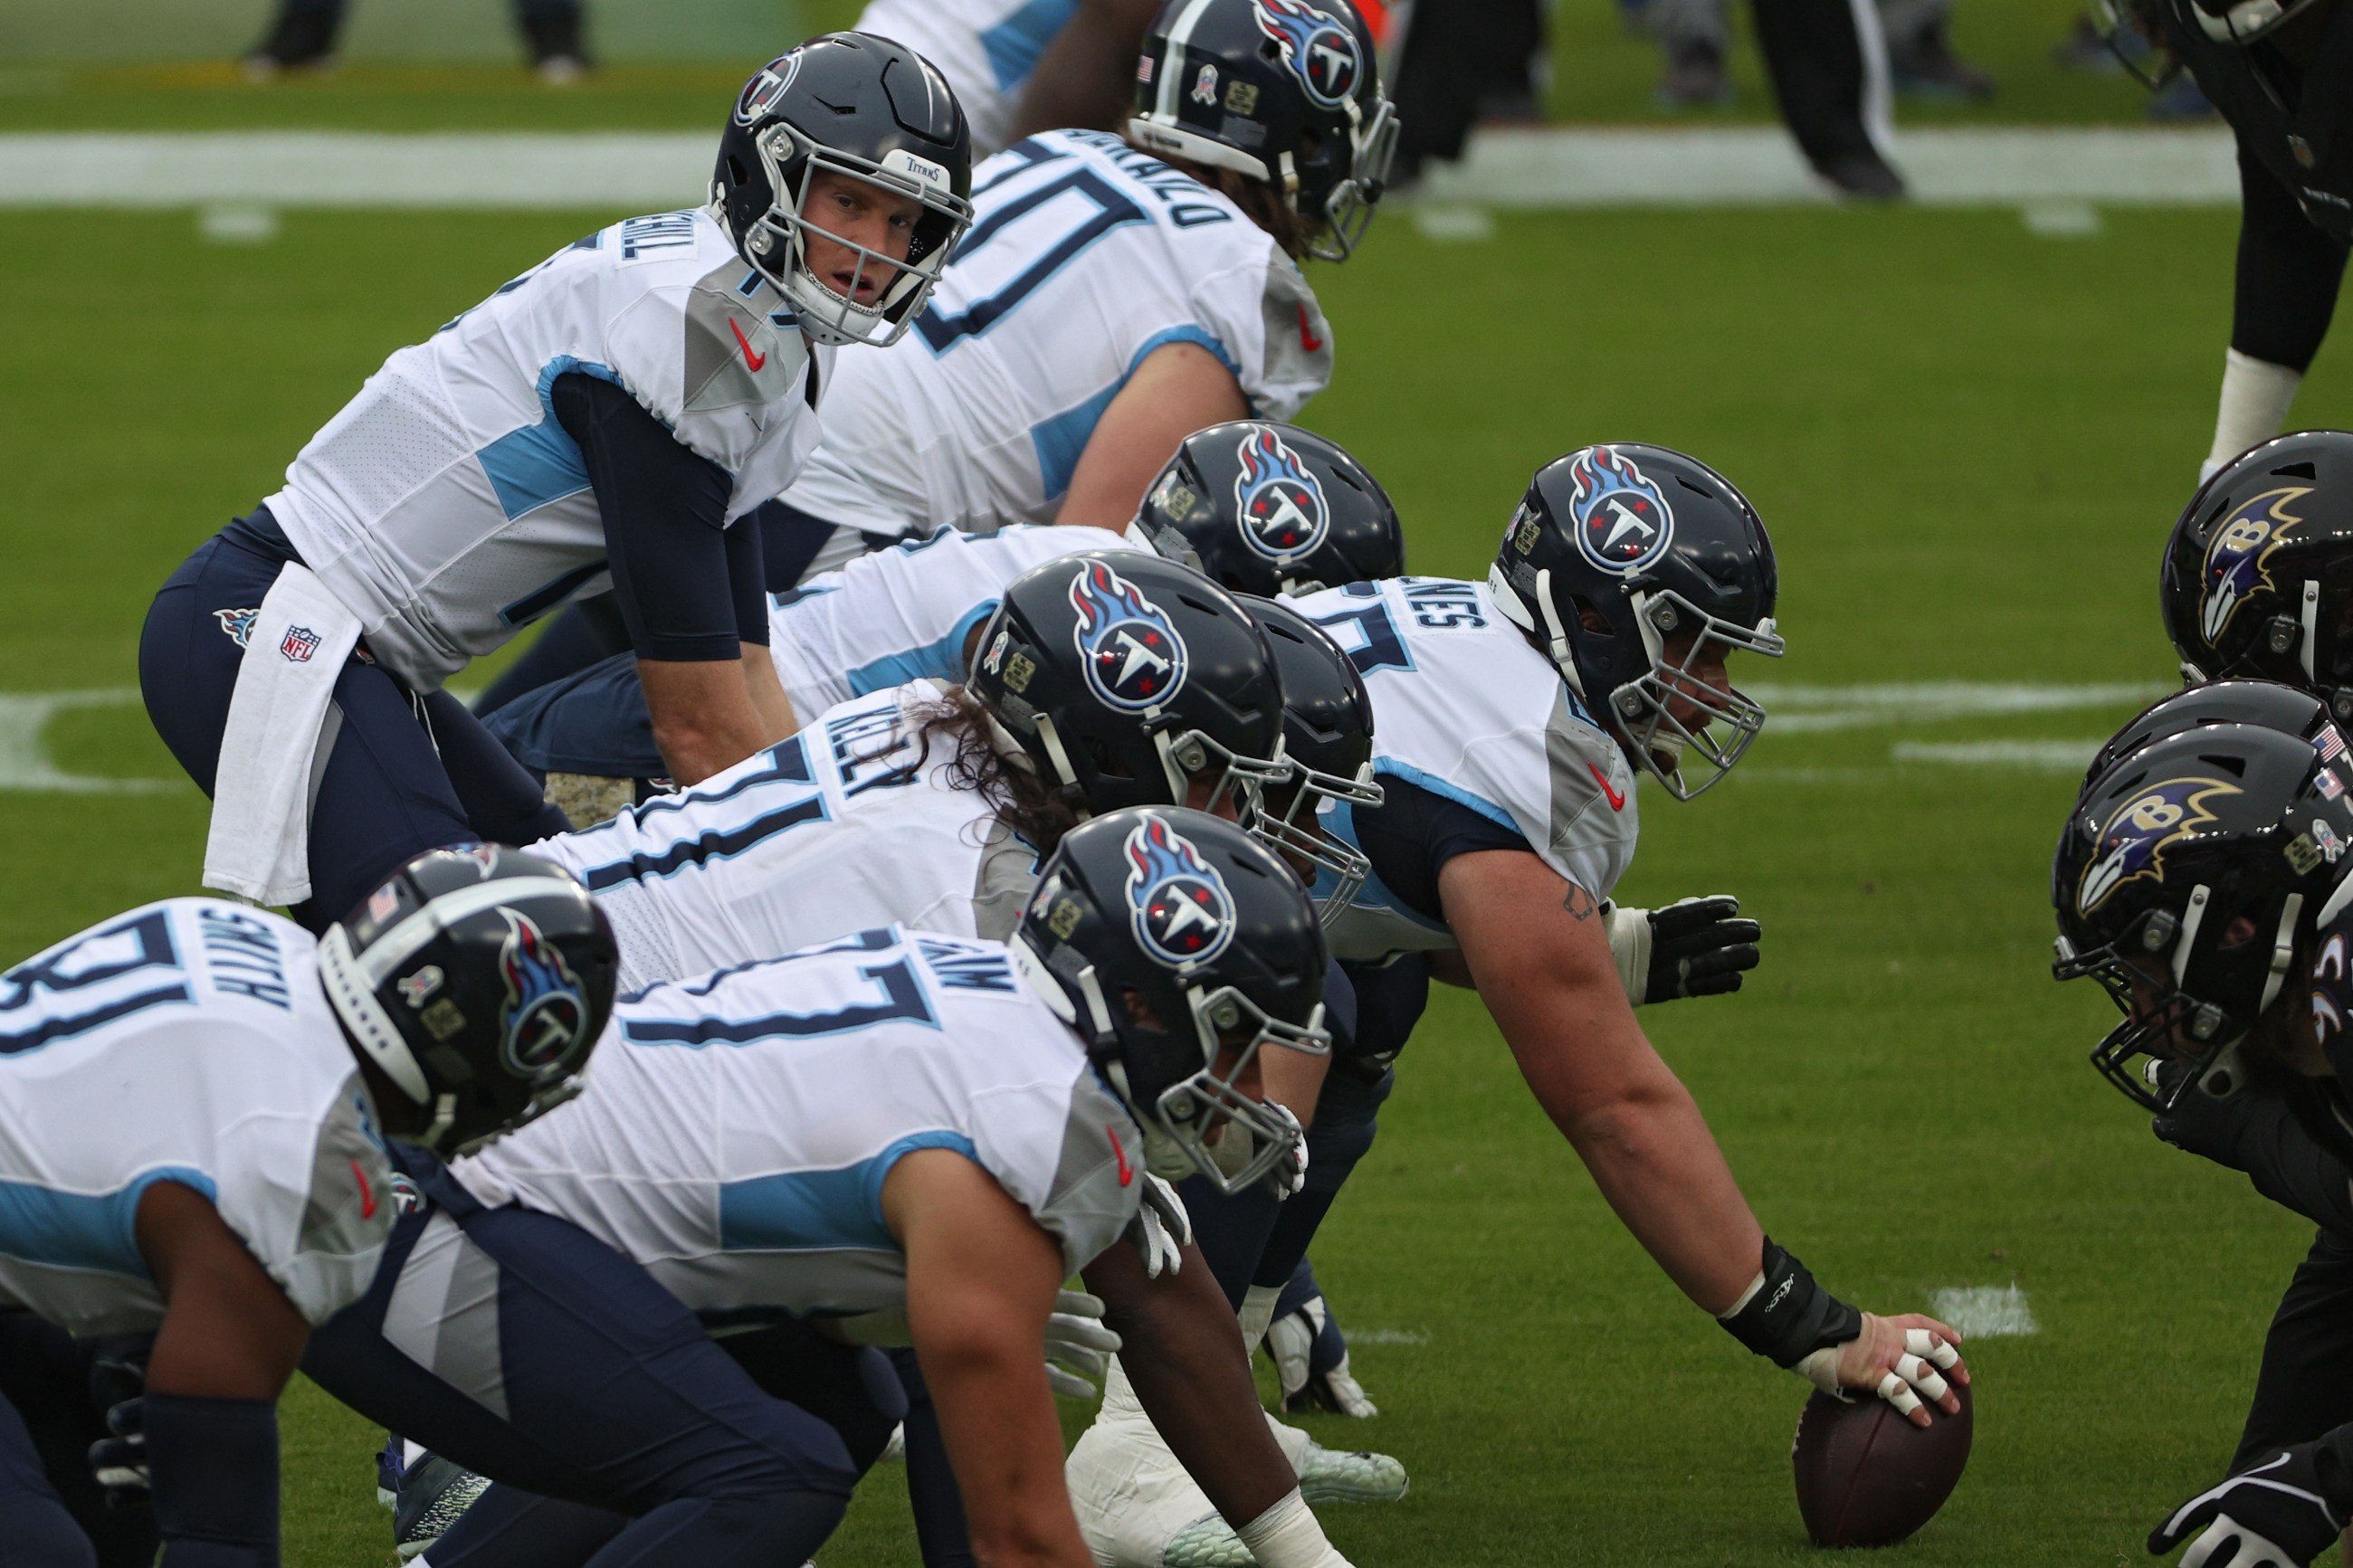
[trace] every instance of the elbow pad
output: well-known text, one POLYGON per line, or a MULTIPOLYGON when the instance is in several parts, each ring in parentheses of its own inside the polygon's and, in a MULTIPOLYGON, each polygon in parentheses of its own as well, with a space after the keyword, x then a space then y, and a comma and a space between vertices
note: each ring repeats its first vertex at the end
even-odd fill
POLYGON ((278 1568, 280 1562, 280 1469, 276 1405, 272 1401, 207 1398, 148 1393, 142 1421, 156 1521, 164 1542, 161 1568, 278 1568))

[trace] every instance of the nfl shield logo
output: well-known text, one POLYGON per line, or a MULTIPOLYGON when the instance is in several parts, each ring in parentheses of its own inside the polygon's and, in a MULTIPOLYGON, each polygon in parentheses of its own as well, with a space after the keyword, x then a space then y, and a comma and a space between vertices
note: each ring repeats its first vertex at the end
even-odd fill
POLYGON ((317 651, 322 640, 318 634, 307 627, 294 626, 289 629, 280 644, 280 653, 289 662, 308 662, 317 651))

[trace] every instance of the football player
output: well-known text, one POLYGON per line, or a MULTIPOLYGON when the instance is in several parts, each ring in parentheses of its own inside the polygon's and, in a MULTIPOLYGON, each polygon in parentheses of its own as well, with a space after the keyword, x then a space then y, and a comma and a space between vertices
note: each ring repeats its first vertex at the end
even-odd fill
MULTIPOLYGON (((1265 601, 1239 602, 1187 567, 1135 551, 1057 556, 1005 585, 975 635, 982 651, 965 687, 922 679, 832 708, 791 740, 692 788, 533 847, 582 876, 619 931, 625 989, 757 960, 852 930, 890 922, 962 936, 1008 937, 1035 893, 1039 858, 1088 816, 1138 804, 1190 805, 1228 815, 1268 792, 1258 829, 1311 874, 1318 858, 1345 877, 1345 855, 1314 837, 1314 804, 1327 793, 1366 798, 1364 709, 1345 697, 1362 685, 1328 638, 1265 601), (1311 774, 1293 780, 1285 743, 1304 747, 1311 774)), ((1233 1384, 1226 1405, 1160 1405, 1172 1433, 1198 1408, 1213 1420, 1184 1454, 1202 1473, 1225 1521, 1246 1521, 1272 1501, 1264 1478, 1300 1475, 1311 1501, 1348 1480, 1362 1461, 1324 1452, 1291 1428, 1269 1433, 1246 1384, 1233 1384)), ((1203 1357, 1230 1359, 1234 1331, 1205 1265, 1155 1288, 1133 1274, 1099 1282, 1115 1311, 1166 1313, 1157 1384, 1203 1357)), ((927 1544, 958 1534, 917 1379, 911 1375, 910 1483, 927 1544)), ((1279 1051, 1265 1067, 1271 1098, 1312 1118, 1322 1058, 1279 1051)))
POLYGON ((2158 1137, 2249 1174, 2259 1191, 2320 1226, 2271 1324, 2250 1415, 2222 1481, 2187 1500, 2151 1532, 2153 1554, 2189 1542, 2183 1563, 2200 1568, 2301 1568, 2335 1542, 2353 1507, 2353 1386, 2345 1375, 2347 1305, 2353 1297, 2353 1143, 2338 1069, 2352 999, 2346 955, 2353 936, 2353 882, 2341 860, 2353 834, 2343 735, 2316 699, 2281 687, 2234 681, 2197 689, 2157 706, 2112 741, 2073 810, 2054 861, 2052 890, 2060 929, 2055 976, 2099 979, 2124 1016, 2091 1055, 2100 1071, 2154 1118, 2158 1137))
POLYGON ((970 121, 976 154, 985 157, 1001 150, 1028 130, 1070 127, 1114 128, 1127 96, 1136 46, 1159 8, 1159 0, 869 0, 856 25, 859 30, 902 40, 936 66, 953 87, 970 121))
POLYGON ((10 1197, 0 1209, 0 1557, 39 1565, 149 1564, 161 1537, 164 1568, 273 1568, 279 1561, 278 1398, 314 1329, 364 1292, 384 1254, 396 1211, 385 1136, 453 1152, 471 1149, 572 1096, 612 1003, 615 953, 609 930, 576 880, 526 855, 479 847, 412 860, 319 941, 283 918, 220 899, 168 899, 104 921, 0 974, 0 1177, 10 1197), (93 1410, 84 1350, 68 1336, 111 1340, 102 1373, 121 1404, 93 1410), (425 1026, 394 1030, 374 994, 398 973, 425 1026), (79 1454, 96 1441, 98 1475, 45 1470, 41 1455, 79 1454), (153 1510, 106 1511, 95 1483, 152 1498, 153 1510))
POLYGON ((520 843, 564 826, 524 774, 441 687, 470 662, 580 594, 614 586, 670 776, 703 778, 788 732, 791 714, 768 663, 758 531, 733 525, 793 479, 817 438, 815 409, 839 343, 886 343, 908 330, 969 217, 967 132, 947 87, 920 58, 887 40, 840 33, 811 41, 756 73, 739 97, 723 136, 707 207, 629 219, 568 246, 417 346, 399 351, 297 457, 280 492, 198 549, 159 592, 141 640, 142 687, 157 730, 215 803, 206 883, 266 903, 292 903, 314 927, 367 890, 385 868, 430 845, 474 838, 520 843))
POLYGON ((811 558, 823 567, 868 543, 947 526, 984 533, 1015 522, 1084 523, 1120 531, 1180 440, 1204 426, 1247 416, 1288 420, 1330 379, 1333 333, 1298 263, 1312 256, 1341 260, 1358 244, 1380 195, 1396 130, 1364 23, 1345 0, 1169 0, 1145 37, 1126 133, 1060 129, 1023 139, 975 171, 975 224, 907 340, 843 366, 826 410, 826 442, 782 499, 811 558))
POLYGON ((2161 609, 2166 629, 2190 679, 2239 676, 2278 681, 2314 692, 2340 721, 2353 721, 2353 432, 2309 429, 2265 441, 2239 455, 2206 480, 2179 517, 2168 539, 2161 575, 2161 609))
MULTIPOLYGON (((1084 550, 1149 548, 1199 568, 1229 588, 1261 595, 1400 574, 1404 566, 1402 528, 1392 503, 1371 475, 1338 445, 1295 426, 1241 420, 1187 437, 1124 534, 1018 524, 982 538, 944 528, 867 555, 773 597, 770 621, 772 661, 796 713, 809 718, 858 697, 918 679, 960 682, 980 625, 993 613, 1007 583, 1041 563, 1084 550)), ((634 782, 659 776, 662 765, 632 659, 621 654, 487 711, 484 725, 526 766, 543 774, 579 827, 589 826, 649 789, 634 782)))
MULTIPOLYGON (((1256 1099, 1257 1058, 1266 1046, 1321 1050, 1324 943, 1303 892, 1271 856, 1231 826, 1191 811, 1134 809, 1075 827, 1041 868, 1039 889, 1009 945, 884 928, 625 998, 600 1072, 566 1115, 424 1181, 429 1204, 400 1225, 375 1288, 317 1338, 304 1367, 333 1392, 466 1464, 547 1496, 495 1487, 429 1554, 435 1565, 582 1563, 600 1549, 630 1511, 695 1405, 724 1424, 739 1413, 682 1381, 666 1403, 611 1366, 709 1356, 698 1315, 763 1384, 820 1354, 803 1323, 827 1324, 834 1337, 917 1347, 982 1559, 1085 1563, 1060 1481, 1060 1437, 1039 1354, 1062 1279, 1095 1261, 1138 1216, 1145 1172, 1251 1184, 1294 1159, 1296 1126, 1256 1099)), ((797 1482, 724 1562, 797 1562, 821 1542, 889 1428, 889 1387, 863 1388, 855 1373, 832 1378, 841 1426, 799 1418, 797 1482)), ((1268 1563, 1338 1563, 1293 1490, 1274 1498, 1242 1530, 1268 1563)), ((1229 1334, 1228 1376, 1248 1384, 1229 1334)))
MULTIPOLYGON (((1731 688, 1724 664, 1736 652, 1778 657, 1776 564, 1761 521, 1730 482, 1694 459, 1652 446, 1586 447, 1542 468, 1510 522, 1488 583, 1413 577, 1331 589, 1293 603, 1348 650, 1371 696, 1380 805, 1341 803, 1324 824, 1365 856, 1372 873, 1330 932, 1358 994, 1355 1053, 1333 1063, 1310 1131, 1307 1188, 1282 1207, 1243 1304, 1245 1342, 1256 1343, 1335 1192, 1371 1142, 1374 1118, 1433 974, 1476 988, 1535 1093, 1629 1227, 1680 1288, 1750 1350, 1829 1390, 1868 1388, 1923 1426, 1967 1376, 1947 1327, 1925 1316, 1875 1317, 1837 1300, 1758 1226, 1690 1096, 1646 1041, 1629 1004, 1737 984, 1740 970, 1615 949, 1605 902, 1635 848, 1638 774, 1685 800, 1724 777, 1762 727, 1763 709, 1731 688)), ((1231 1542, 1170 1465, 1113 1372, 1100 1418, 1079 1441, 1067 1465, 1082 1529, 1102 1562, 1178 1567, 1227 1561, 1231 1542)), ((1730 900, 1702 901, 1701 940, 1742 967, 1756 961, 1754 924, 1726 931, 1730 900)))
POLYGON ((2353 8, 2337 0, 2120 0, 2111 8, 2165 50, 2167 78, 2144 79, 2157 87, 2184 66, 2234 132, 2242 195, 2233 317, 2211 447, 2200 473, 2205 478, 2247 447, 2281 431, 2305 371, 2325 338, 2337 297, 2353 230, 2353 138, 2336 133, 2337 108, 2353 94, 2353 8))

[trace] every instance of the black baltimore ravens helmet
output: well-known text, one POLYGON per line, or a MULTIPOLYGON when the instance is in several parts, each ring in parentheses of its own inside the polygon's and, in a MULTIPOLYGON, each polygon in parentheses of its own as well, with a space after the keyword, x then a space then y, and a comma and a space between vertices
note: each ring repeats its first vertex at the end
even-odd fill
POLYGON ((1011 945, 1034 983, 1086 1041, 1097 1067, 1145 1131, 1147 1167, 1166 1179, 1198 1173, 1229 1194, 1262 1180, 1291 1157, 1300 1137, 1297 1122, 1270 1110, 1241 1086, 1261 1047, 1273 1045, 1319 1054, 1330 1049, 1322 1001, 1328 958, 1322 930, 1296 878, 1265 847, 1232 824, 1199 812, 1155 807, 1112 812, 1070 832, 1048 858, 1011 945))
POLYGON ((747 263, 793 303, 801 330, 820 342, 884 344, 902 335, 927 298, 952 247, 971 222, 971 142, 965 115, 943 76, 912 49, 872 35, 847 31, 818 37, 762 68, 741 91, 723 138, 710 195, 712 211, 747 263), (848 176, 922 204, 904 262, 832 235, 807 205, 812 176, 828 173, 848 176), (851 247, 859 256, 857 281, 874 280, 872 305, 838 292, 807 266, 807 236, 813 231, 851 247))
POLYGON ((1012 581, 977 638, 966 683, 1028 752, 1046 779, 1078 788, 1090 813, 1138 805, 1185 805, 1192 778, 1205 777, 1216 787, 1209 800, 1231 789, 1241 810, 1251 807, 1262 784, 1284 778, 1282 689, 1265 636, 1234 596, 1192 569, 1140 551, 1081 552, 1045 563, 1012 581))
POLYGON ((1314 889, 1326 924, 1345 911, 1371 869, 1360 850, 1318 827, 1321 806, 1325 800, 1377 807, 1385 798, 1372 770, 1374 717, 1368 693, 1353 662, 1322 628, 1286 605, 1270 598, 1242 595, 1241 602, 1259 625, 1273 651, 1283 693, 1285 748, 1293 771, 1290 780, 1269 786, 1262 807, 1247 825, 1293 863, 1312 866, 1321 872, 1314 889))
POLYGON ((2155 742, 2200 726, 2221 723, 2245 723, 2323 744, 2323 730, 2332 722, 2326 706, 2306 692, 2274 682, 2246 679, 2227 679, 2199 684, 2168 695, 2144 709, 2100 747, 2086 770, 2081 788, 2086 791, 2120 758, 2155 742))
POLYGON ((2244 722, 2194 728, 2124 754, 2087 787, 2071 815, 2054 857, 2052 894, 2059 927, 2052 973, 2060 980, 2096 977, 2126 1016, 2091 1053, 2094 1067, 2137 1103, 2162 1111, 2191 1078, 2205 1078, 2209 1092, 2227 1093, 2234 1084, 2214 1081, 2220 1058, 2281 994, 2319 922, 2335 917, 2347 889, 2345 855, 2353 839, 2347 771, 2330 746, 2244 722), (2192 1061, 2195 1069, 2161 1092, 2142 1069, 2141 1058, 2192 1061))
POLYGON ((1310 240, 1310 253, 1328 260, 1344 260, 1358 243, 1382 193, 1398 137, 1398 120, 1379 88, 1373 35, 1348 0, 1168 0, 1145 36, 1138 68, 1136 111, 1127 129, 1133 143, 1158 155, 1233 171, 1270 184, 1303 219, 1322 231, 1310 240))
POLYGON ((1542 648, 1599 720, 1611 726, 1633 757, 1679 799, 1689 799, 1719 780, 1739 761, 1766 721, 1763 706, 1735 690, 1715 691, 1694 673, 1736 650, 1779 658, 1786 648, 1773 621, 1778 581, 1771 542, 1752 505, 1727 479, 1694 458, 1653 445, 1590 446, 1540 468, 1509 525, 1489 579, 1500 610, 1542 648), (1685 702, 1699 710, 1696 723, 1685 724, 1672 710, 1685 702), (1694 784, 1685 777, 1694 758, 1707 770, 1694 784))
POLYGON ((1136 521, 1160 554, 1186 561, 1231 590, 1261 595, 1302 595, 1350 583, 1398 576, 1404 573, 1404 540, 1396 510, 1373 477, 1338 445, 1297 426, 1247 419, 1209 426, 1187 437, 1148 490, 1136 521))
POLYGON ((2313 691, 2342 720, 2353 720, 2353 431, 2315 430, 2283 436, 2243 453, 2208 479, 2178 521, 2167 546, 2161 576, 2160 605, 2164 624, 2188 674, 2199 679, 2241 676, 2280 681, 2313 691))
POLYGON ((609 1019, 619 963, 615 938, 604 913, 569 871, 514 849, 480 845, 428 851, 409 860, 321 940, 319 969, 329 1001, 353 1041, 405 1096, 430 1111, 429 1126, 414 1142, 446 1153, 464 1154, 577 1095, 581 1070, 609 1019))

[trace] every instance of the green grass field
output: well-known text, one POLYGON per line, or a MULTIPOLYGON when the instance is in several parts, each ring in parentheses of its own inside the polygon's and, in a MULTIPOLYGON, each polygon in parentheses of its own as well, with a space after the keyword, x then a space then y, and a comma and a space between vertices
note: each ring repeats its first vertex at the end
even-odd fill
MULTIPOLYGON (((2112 213, 2094 237, 2037 238, 2010 212, 1503 215, 1489 243, 1438 246, 1390 218, 1356 262, 1316 273, 1339 338, 1339 380, 1307 417, 1367 461, 1406 512, 1418 570, 1477 574, 1534 467, 1595 438, 1663 440, 1706 457, 1749 490, 1780 545, 1790 657, 1769 680, 1809 689, 1919 682, 2161 684, 2170 672, 2152 605, 2157 549, 2202 455, 2227 323, 2232 221, 2227 214, 2112 213)), ((1967 766, 1904 746, 2098 740, 2136 704, 2122 699, 2051 711, 1932 719, 1896 702, 1865 723, 1768 732, 1733 783, 1686 806, 1644 793, 1651 833, 1623 893, 1638 902, 1729 889, 1767 923, 1767 963, 1742 995, 1651 1013, 1652 1037, 1696 1090, 1764 1222, 1840 1291, 1882 1310, 1921 1309, 1936 1288, 2017 1283, 2030 1294, 2041 1333, 1978 1343, 1978 1449, 1963 1489, 1899 1560, 1922 1564, 2133 1562, 2145 1531, 2230 1453, 2268 1311, 2302 1246, 2300 1228, 2232 1177, 2165 1148, 2083 1062, 2106 1004, 2048 980, 2047 858, 2073 781, 2048 768, 1967 766)), ((1743 1354, 1648 1265, 1535 1108, 1474 1001, 1442 994, 1409 1052, 1382 1137, 1326 1230, 1316 1258, 1383 1414, 1376 1423, 1312 1422, 1324 1440, 1394 1451, 1416 1477, 1400 1505, 1325 1510, 1331 1534, 1358 1563, 1740 1563, 1810 1559, 1790 1496, 1786 1447, 1803 1388, 1743 1354)), ((291 214, 268 246, 208 246, 186 215, 0 214, 0 689, 129 688, 138 625, 152 590, 191 546, 272 488, 286 459, 380 360, 549 250, 609 217, 291 214)), ((184 783, 151 794, 12 794, 0 879, 0 956, 13 958, 139 899, 194 889, 205 808, 184 783)), ((286 1423, 289 1563, 348 1568, 387 1556, 361 1422, 300 1389, 286 1423)), ((75 775, 174 780, 136 702, 64 712, 46 731, 51 758, 75 775)), ((860 1500, 825 1568, 902 1566, 914 1556, 895 1474, 882 1472, 860 1500)), ((2317 364, 2298 409, 2306 423, 2353 418, 2353 373, 2340 345, 2317 364)), ((1802 693, 1785 714, 1854 701, 1802 693)))

